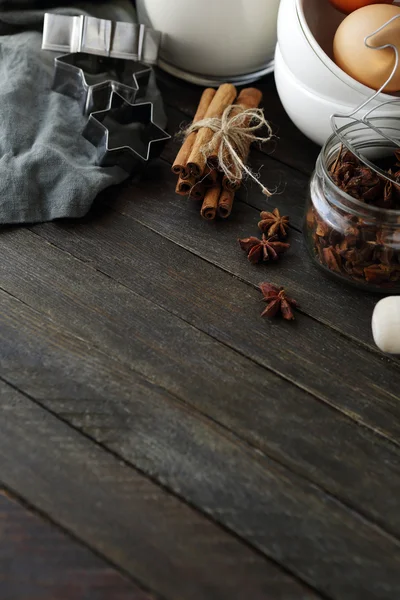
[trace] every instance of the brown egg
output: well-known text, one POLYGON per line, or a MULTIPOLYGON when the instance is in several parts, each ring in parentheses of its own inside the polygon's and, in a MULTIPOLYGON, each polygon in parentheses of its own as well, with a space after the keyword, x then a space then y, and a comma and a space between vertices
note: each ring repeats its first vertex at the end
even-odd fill
POLYGON ((354 11, 362 7, 373 4, 392 4, 395 0, 330 0, 331 4, 340 11, 346 14, 349 14, 354 11))
MULTIPOLYGON (((371 88, 376 90, 380 88, 388 78, 395 64, 395 54, 392 48, 380 50, 365 47, 364 39, 396 15, 400 16, 400 7, 377 4, 361 8, 347 16, 339 27, 335 35, 333 48, 335 61, 340 68, 353 78, 371 88)), ((400 52, 400 17, 369 40, 369 44, 376 47, 390 43, 395 45, 400 52)), ((400 91, 400 69, 399 67, 391 82, 385 88, 385 92, 395 92, 400 91)))

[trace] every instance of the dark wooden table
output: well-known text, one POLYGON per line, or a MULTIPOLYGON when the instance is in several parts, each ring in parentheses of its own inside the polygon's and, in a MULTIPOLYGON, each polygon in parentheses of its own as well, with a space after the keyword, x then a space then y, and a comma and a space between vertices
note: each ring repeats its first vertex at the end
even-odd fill
MULTIPOLYGON (((400 599, 400 376, 399 359, 381 355, 371 339, 370 320, 376 298, 325 278, 307 257, 301 232, 304 198, 318 150, 293 127, 279 103, 272 77, 261 81, 265 110, 279 138, 274 148, 252 151, 251 163, 267 186, 279 186, 280 194, 267 200, 255 186, 247 185, 238 195, 231 218, 227 222, 203 223, 196 203, 175 195, 170 166, 178 146, 174 139, 137 185, 128 183, 103 195, 85 220, 6 229, 0 237, 0 397, 0 600, 233 600, 400 599), (236 239, 256 233, 260 210, 277 206, 291 218, 290 250, 277 265, 250 266, 236 239), (262 320, 258 282, 265 280, 285 286, 301 305, 294 323, 262 320)), ((164 76, 159 79, 172 133, 193 115, 201 90, 164 76)))

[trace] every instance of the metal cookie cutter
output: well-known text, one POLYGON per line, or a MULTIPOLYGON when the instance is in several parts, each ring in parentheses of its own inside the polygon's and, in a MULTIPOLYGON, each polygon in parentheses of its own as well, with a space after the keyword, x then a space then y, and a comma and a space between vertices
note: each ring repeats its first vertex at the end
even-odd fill
POLYGON ((112 91, 116 91, 128 101, 134 103, 138 97, 143 96, 146 91, 151 71, 151 67, 138 62, 128 60, 97 56, 85 53, 76 53, 62 56, 55 59, 55 71, 52 89, 58 92, 73 98, 78 101, 83 114, 87 115, 94 111, 98 111, 108 108, 112 91))
POLYGON ((96 55, 140 61, 150 64, 156 64, 161 37, 161 32, 156 31, 141 24, 135 24, 123 22, 115 22, 84 15, 76 16, 69 16, 51 13, 46 13, 44 17, 44 23, 42 45, 42 49, 68 53, 83 52, 96 55))
POLYGON ((92 113, 83 132, 83 136, 97 148, 97 165, 102 166, 119 166, 129 174, 160 154, 165 144, 172 137, 156 125, 153 121, 153 103, 132 104, 116 91, 111 91, 110 105, 108 109, 92 113))

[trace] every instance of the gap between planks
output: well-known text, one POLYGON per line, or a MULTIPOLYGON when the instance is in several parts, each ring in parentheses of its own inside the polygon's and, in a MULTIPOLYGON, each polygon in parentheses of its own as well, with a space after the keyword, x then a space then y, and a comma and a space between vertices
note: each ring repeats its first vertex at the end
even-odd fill
MULTIPOLYGON (((22 424, 36 425, 30 445, 38 448, 38 453, 28 453, 27 465, 22 459, 23 449, 10 456, 6 446, 1 448, 7 460, 1 469, 9 489, 24 488, 32 503, 37 502, 61 520, 67 530, 78 531, 78 539, 85 538, 89 549, 94 545, 103 549, 108 540, 108 554, 117 555, 124 570, 124 563, 133 578, 154 580, 150 588, 162 593, 170 598, 187 598, 181 593, 190 586, 194 598, 203 599, 204 588, 219 592, 225 581, 218 581, 218 570, 208 578, 207 548, 216 563, 221 559, 220 569, 235 583, 243 585, 243 576, 239 573, 236 579, 231 567, 236 568, 234 557, 255 576, 256 597, 261 600, 260 590, 264 586, 273 587, 281 583, 288 590, 303 592, 301 598, 316 598, 316 594, 305 593, 313 588, 294 574, 288 577, 288 569, 282 567, 246 542, 239 540, 237 535, 227 534, 225 528, 178 498, 172 492, 167 492, 125 461, 56 417, 35 402, 18 393, 17 397, 1 403, 2 409, 8 411, 8 419, 3 422, 5 438, 23 436, 22 424), (152 556, 158 545, 159 558, 165 556, 165 564, 160 561, 156 572, 148 557, 131 556, 133 550, 138 550, 135 532, 147 543, 147 553, 151 548, 152 556), (154 527, 149 529, 149 540, 143 524, 135 524, 135 519, 123 524, 121 518, 133 517, 135 503, 138 511, 141 507, 154 527), (71 501, 63 502, 63 492, 57 490, 54 501, 53 487, 49 479, 56 472, 57 483, 72 486, 71 501), (50 442, 53 446, 56 462, 63 464, 67 474, 43 460, 50 442), (122 512, 113 522, 119 528, 115 532, 112 523, 116 513, 112 512, 101 527, 99 520, 105 517, 103 505, 108 503, 113 510, 117 505, 122 512), (181 560, 171 564, 175 579, 165 578, 171 547, 181 560), (36 470, 38 463, 47 475, 38 479, 43 484, 39 491, 32 481, 37 481, 36 470), (88 503, 94 506, 91 517, 75 512, 76 507, 88 507, 88 503), (197 546, 207 554, 194 560, 185 554, 187 550, 198 551, 197 546), (166 539, 174 535, 175 530, 165 529, 171 520, 178 533, 177 546, 166 539), (26 483, 25 478, 18 484, 19 476, 13 462, 19 459, 18 463, 30 482, 26 483), (191 576, 181 582, 176 579, 182 568, 187 569, 191 576), (202 579, 200 588, 194 587, 197 573, 202 579), (142 574, 136 578, 134 563, 142 574), (76 478, 70 476, 78 469, 76 478), (217 551, 220 545, 226 552, 217 551), (125 528, 131 535, 126 538, 125 528), (97 505, 98 497, 102 501, 97 505), (203 537, 200 532, 205 529, 203 537), (79 490, 82 502, 78 497, 79 490)), ((3 387, 1 394, 9 395, 3 387)), ((218 593, 215 598, 223 598, 218 593)))
MULTIPOLYGON (((169 395, 173 401, 191 414, 195 418, 203 420, 212 431, 216 427, 219 435, 225 432, 228 438, 237 443, 238 447, 247 448, 255 459, 264 458, 274 462, 305 482, 312 485, 316 490, 325 494, 355 517, 362 520, 369 526, 375 527, 377 532, 385 535, 395 543, 400 545, 400 538, 391 532, 355 505, 329 490, 283 460, 277 455, 268 452, 253 444, 231 428, 194 406, 189 404, 185 399, 149 379, 141 372, 129 367, 127 370, 142 378, 153 388, 169 395)), ((124 454, 112 449, 106 442, 100 441, 80 427, 76 426, 68 419, 73 418, 73 413, 68 412, 66 416, 57 412, 4 377, 0 374, 0 381, 9 386, 39 407, 50 414, 65 425, 69 427, 97 446, 135 470, 157 485, 167 493, 172 494, 202 515, 242 542, 254 551, 261 554, 265 558, 275 563, 283 570, 303 583, 307 583, 285 566, 264 553, 244 537, 221 522, 217 518, 171 488, 154 476, 148 473, 124 456, 124 454)), ((64 531, 63 527, 29 503, 15 490, 8 490, 17 497, 30 508, 64 531)), ((91 547, 87 547, 137 583, 128 573, 91 547)), ((103 354, 109 360, 113 360, 111 356, 103 351, 100 347, 96 347, 96 351, 103 354)), ((86 339, 77 337, 68 330, 68 335, 86 343, 86 339)), ((8 295, 33 310, 33 308, 9 293, 8 295)), ((71 537, 75 539, 75 535, 65 530, 71 537)), ((0 482, 0 487, 6 488, 8 487, 0 482)), ((363 422, 355 421, 359 425, 364 426, 363 422)), ((336 408, 328 404, 327 408, 336 408)), ((80 539, 76 537, 77 540, 84 544, 80 539)), ((310 394, 305 388, 303 391, 310 394)), ((218 343, 218 339, 212 338, 218 343)), ((82 416, 78 412, 76 416, 82 416)), ((97 425, 96 430, 100 430, 97 425)), ((316 590, 321 594, 321 590, 316 590)), ((247 359, 245 355, 241 355, 247 359)))
MULTIPOLYGON (((135 471, 154 484, 167 494, 174 497, 212 524, 266 561, 271 563, 288 576, 302 585, 307 587, 324 600, 330 600, 330 596, 311 585, 299 575, 254 545, 245 537, 219 520, 210 512, 203 509, 184 496, 169 487, 155 476, 148 473, 127 458, 121 453, 113 449, 105 443, 99 441, 83 429, 76 426, 65 417, 56 412, 49 407, 20 389, 0 376, 0 381, 25 397, 25 398, 100 449, 135 471)), ((146 592, 151 594, 152 598, 144 600, 165 600, 160 594, 156 593, 134 577, 131 573, 63 526, 23 497, 18 491, 12 489, 0 481, 0 488, 6 491, 30 511, 58 529, 72 540, 84 547, 106 562, 118 572, 146 592)), ((269 458, 284 468, 288 468, 274 458, 269 456, 239 437, 238 435, 204 413, 197 411, 167 390, 155 384, 149 380, 145 380, 153 387, 165 392, 192 412, 197 413, 203 417, 209 427, 211 423, 219 429, 224 430, 242 445, 250 450, 255 456, 269 458)), ((339 506, 343 506, 369 526, 376 527, 376 531, 385 535, 396 543, 400 545, 400 540, 351 507, 342 502, 333 495, 326 492, 339 506)), ((325 493, 323 489, 315 485, 315 488, 325 493)), ((301 475, 294 472, 293 474, 304 479, 301 475)), ((142 374, 138 373, 142 378, 146 379, 142 374)))
MULTIPOLYGON (((325 402, 325 398, 313 391, 303 386, 298 384, 297 380, 293 380, 284 375, 281 374, 280 371, 276 371, 274 368, 266 367, 270 370, 302 389, 304 389, 314 396, 325 402)), ((357 422, 362 423, 367 427, 371 428, 373 431, 378 432, 384 436, 388 439, 395 443, 398 443, 385 433, 385 432, 378 428, 371 427, 371 425, 359 420, 357 422)), ((136 220, 142 226, 146 229, 150 229, 156 235, 160 235, 163 237, 158 231, 153 229, 147 225, 143 225, 141 221, 134 218, 130 215, 122 214, 125 219, 127 215, 132 220, 136 220)), ((98 266, 96 267, 90 262, 90 268, 97 270, 101 273, 105 274, 108 278, 110 275, 106 273, 100 268, 98 266)), ((354 420, 354 413, 350 411, 350 412, 343 411, 343 408, 338 410, 342 411, 354 420)), ((74 254, 69 254, 78 260, 84 263, 82 264, 87 264, 74 254)), ((204 329, 199 328, 199 326, 191 324, 194 328, 204 332, 204 329)), ((48 242, 46 239, 47 243, 52 243, 56 248, 60 249, 60 247, 52 242, 48 242)), ((39 231, 39 235, 35 229, 33 232, 40 237, 42 237, 39 231)), ((191 251, 186 249, 187 248, 182 248, 182 250, 192 253, 191 251)), ((162 308, 168 312, 172 312, 166 307, 162 308)), ((217 340, 223 344, 227 344, 225 341, 217 340)), ((229 346, 234 350, 240 352, 233 346, 229 346)), ((363 347, 357 344, 357 347, 361 347, 359 348, 364 351, 363 347)), ((254 358, 244 355, 248 358, 254 361, 254 358)), ((181 315, 174 315, 182 320, 181 315)), ((257 363, 261 366, 265 368, 265 366, 261 363, 257 363)), ((331 407, 338 409, 336 404, 331 407)), ((177 243, 172 240, 169 242, 174 244, 177 243)), ((124 286, 128 288, 127 289, 131 290, 132 288, 128 286, 124 286)), ((69 252, 63 249, 62 248, 62 252, 69 252)), ((232 275, 233 274, 227 273, 231 278, 232 275)), ((236 279, 240 278, 236 275, 234 275, 236 279)), ((119 281, 121 285, 125 284, 123 282, 119 281)), ((371 353, 372 356, 375 356, 375 353, 371 353)), ((397 368, 397 364, 393 365, 397 368)), ((193 254, 197 257, 199 255, 193 254)), ((206 260, 205 258, 205 262, 209 262, 206 260)), ((157 306, 161 306, 158 304, 157 302, 157 306)), ((342 338, 342 332, 340 334, 342 338)), ((247 281, 247 285, 249 285, 247 281)), ((152 301, 154 302, 154 298, 152 301)), ((335 332, 338 334, 339 332, 335 332)), ((142 296, 145 297, 147 296, 142 296)), ((388 363, 389 365, 389 360, 388 363)))
MULTIPOLYGON (((258 366, 269 371, 281 379, 305 392, 324 405, 344 416, 356 424, 365 428, 399 448, 400 441, 396 439, 379 427, 374 427, 371 423, 364 420, 353 411, 340 407, 311 389, 272 367, 268 367, 245 353, 234 345, 225 340, 220 339, 214 335, 164 306, 156 302, 154 298, 150 298, 131 288, 123 282, 114 278, 98 266, 84 261, 79 257, 45 238, 33 228, 29 230, 44 242, 69 256, 128 290, 144 299, 149 301, 160 309, 180 320, 194 329, 210 337, 216 342, 229 349, 258 366)), ((106 207, 120 215, 136 222, 146 229, 178 246, 183 250, 202 260, 213 267, 218 269, 249 287, 256 290, 257 286, 202 256, 190 249, 177 243, 174 239, 170 238, 139 219, 118 210, 107 203, 106 207)), ((319 324, 327 327, 362 350, 368 352, 375 358, 381 358, 381 353, 363 342, 347 335, 329 324, 324 323, 304 311, 300 311, 308 318, 319 324)), ((400 365, 395 361, 389 359, 387 362, 392 364, 397 369, 400 365)), ((388 392, 386 393, 397 402, 397 397, 388 392)), ((10 293, 4 289, 5 293, 10 293)), ((17 300, 21 299, 15 296, 17 300)))
MULTIPOLYGON (((398 544, 396 540, 394 547, 393 545, 393 541, 390 537, 384 535, 380 528, 373 527, 369 522, 358 515, 354 515, 339 503, 334 500, 329 498, 325 493, 321 495, 314 485, 305 484, 299 477, 287 477, 287 469, 282 469, 274 460, 268 469, 262 468, 262 470, 256 465, 260 465, 260 457, 253 456, 254 460, 249 462, 246 457, 250 454, 248 451, 238 450, 237 445, 229 442, 230 437, 221 432, 220 436, 212 436, 216 445, 221 444, 220 448, 223 452, 219 458, 214 443, 207 445, 208 447, 206 455, 208 464, 211 455, 213 462, 217 459, 220 464, 224 464, 225 470, 227 467, 226 459, 232 455, 231 459, 232 463, 229 469, 232 475, 232 468, 234 465, 235 473, 239 463, 244 460, 247 466, 252 474, 253 485, 260 486, 262 480, 265 483, 264 479, 271 480, 268 489, 273 490, 278 485, 277 491, 282 495, 283 490, 285 490, 285 496, 291 489, 296 490, 298 496, 289 501, 289 497, 284 503, 290 505, 285 507, 290 513, 289 506, 293 510, 295 507, 295 516, 299 519, 298 511, 300 510, 297 507, 299 502, 303 507, 300 511, 302 520, 304 518, 303 509, 307 505, 307 511, 311 510, 310 520, 313 524, 314 522, 313 510, 316 510, 315 523, 318 523, 318 527, 326 527, 321 520, 323 516, 327 517, 327 515, 333 513, 332 517, 334 522, 343 523, 343 528, 347 535, 349 535, 349 529, 351 528, 352 532, 351 536, 354 536, 354 528, 359 531, 361 537, 357 537, 356 546, 360 553, 360 545, 362 537, 368 533, 376 542, 383 543, 386 552, 388 552, 388 548, 391 548, 391 553, 398 552, 398 544), (273 480, 276 486, 271 485, 273 480), (329 507, 330 506, 331 512, 329 512, 329 507), (264 475, 260 475, 263 471, 264 475), (295 504, 292 503, 295 499, 295 504), (319 513, 322 509, 322 514, 319 513), (239 461, 237 460, 241 457, 239 461)), ((250 522, 247 526, 249 530, 241 531, 241 536, 250 536, 253 540, 257 540, 258 535, 254 536, 252 532, 257 530, 252 529, 252 526, 250 522)), ((376 559, 378 563, 374 562, 374 567, 378 569, 380 579, 381 577, 382 564, 379 562, 381 559, 378 553, 376 559)), ((337 538, 338 533, 335 526, 333 532, 332 529, 333 525, 331 523, 328 527, 329 536, 337 538)), ((187 418, 175 421, 180 423, 180 427, 186 430, 187 426, 187 418)), ((265 547, 265 543, 262 543, 260 549, 266 556, 270 556, 270 552, 265 547)), ((310 539, 307 535, 304 539, 309 545, 311 542, 314 552, 315 552, 313 537, 310 539)), ((260 511, 259 501, 264 496, 257 491, 256 498, 258 499, 257 510, 260 511)), ((242 478, 239 474, 239 481, 236 481, 235 488, 239 494, 241 487, 237 485, 242 478)), ((205 446, 203 440, 207 439, 202 434, 201 439, 202 439, 201 446, 205 451, 205 446)), ((348 577, 347 573, 347 584, 355 578, 352 570, 350 581, 348 577)), ((370 560, 371 560, 370 550, 366 550, 362 549, 362 553, 366 552, 370 560)), ((344 574, 340 568, 340 581, 344 574)), ((341 559, 343 562, 343 546, 342 544, 341 559)), ((393 559, 390 567, 392 573, 393 571, 393 559)), ((353 545, 349 538, 348 543, 350 544, 349 549, 353 545)), ((63 328, 57 327, 56 331, 62 331, 63 328)), ((392 585, 398 586, 396 582, 392 580, 392 585)), ((228 520, 228 527, 229 529, 233 526, 229 524, 229 518, 228 520)), ((253 487, 253 492, 256 492, 257 487, 253 487)), ((252 490, 249 490, 245 495, 250 494, 252 490)), ((341 586, 337 579, 336 580, 336 584, 341 586)), ((193 434, 192 428, 190 428, 190 434, 193 434)), ((135 464, 135 470, 138 470, 138 466, 135 464)), ((275 495, 276 491, 269 492, 275 495)), ((380 586, 383 580, 379 579, 380 586)), ((246 502, 247 510, 249 509, 248 504, 246 502)), ((190 421, 192 421, 191 415, 189 415, 190 421)), ((201 425, 200 430, 205 429, 201 425)), ((162 401, 164 406, 164 395, 162 401)), ((233 510, 234 515, 237 509, 233 510)), ((135 420, 137 416, 137 413, 135 413, 135 420)), ((297 577, 302 577, 297 573, 297 577)), ((306 582, 310 583, 306 577, 306 582)), ((217 428, 221 431, 221 427, 217 428)), ((221 504, 217 505, 221 508, 221 504)), ((276 536, 276 532, 272 535, 276 536)), ((357 582, 361 582, 359 578, 357 582)), ((308 531, 308 536, 311 534, 308 531)), ((318 591, 321 588, 317 587, 318 591)), ((346 553, 347 551, 347 544, 346 546, 346 553)), ((373 544, 371 548, 375 547, 373 544)), ((70 334, 67 335, 71 338, 70 334)), ((363 547, 364 541, 361 547, 363 547)))
MULTIPOLYGON (((192 410, 220 426, 233 435, 239 440, 248 445, 255 450, 270 458, 305 480, 309 481, 328 494, 352 510, 362 515, 372 523, 376 523, 370 515, 366 515, 363 511, 334 493, 327 490, 324 486, 317 483, 312 479, 300 471, 293 468, 280 458, 258 448, 258 447, 251 444, 241 436, 225 425, 222 424, 193 406, 188 404, 185 399, 173 393, 169 390, 161 386, 161 389, 165 390, 174 397, 192 410)), ((345 413, 340 411, 334 406, 324 400, 320 403, 341 414, 345 414, 350 421, 354 422, 354 416, 350 417, 345 413)), ((100 273, 104 277, 110 279, 109 275, 104 273, 91 265, 87 263, 82 263, 86 268, 89 266, 100 273)), ((229 347, 233 352, 243 357, 247 360, 254 361, 233 347, 229 347)), ((312 396, 314 399, 318 399, 315 394, 298 384, 293 384, 312 396)), ((186 319, 174 316, 174 318, 179 318, 191 328, 195 330, 200 331, 186 319)), ((4 292, 13 297, 19 302, 27 306, 31 309, 33 308, 9 292, 4 292)), ((276 375, 290 384, 293 385, 292 381, 272 371, 276 375)), ((217 344, 224 346, 225 345, 212 335, 208 334, 211 338, 215 340, 217 344)), ((97 345, 98 350, 108 358, 110 355, 97 345)), ((362 423, 361 421, 357 420, 357 424, 360 424, 376 433, 371 427, 362 423)), ((130 366, 129 369, 140 376, 144 376, 141 372, 137 371, 130 366)), ((51 246, 55 246, 50 242, 46 242, 39 236, 40 242, 51 246)), ((161 311, 171 313, 167 309, 155 303, 159 307, 161 311)), ((58 252, 69 254, 67 251, 55 247, 58 252)), ((73 261, 83 262, 80 259, 70 255, 73 261)), ((141 297, 137 292, 132 292, 131 288, 126 288, 131 293, 141 297)), ((267 367, 259 363, 254 363, 258 366, 264 369, 267 367)), ((390 535, 393 535, 380 524, 379 526, 390 535)), ((147 301, 154 303, 154 301, 146 298, 147 301)), ((125 288, 124 284, 118 283, 118 284, 125 288)), ((70 332, 68 332, 72 335, 77 336, 70 332)), ((206 333, 202 331, 203 336, 206 333)), ((40 314, 40 311, 35 310, 40 314)), ((389 437, 389 441, 392 441, 389 437)), ((87 340, 82 340, 86 342, 87 340)))
MULTIPOLYGON (((330 600, 330 597, 312 586, 284 565, 268 555, 239 534, 214 517, 211 513, 204 510, 162 482, 154 476, 146 472, 122 454, 114 450, 105 443, 99 441, 83 429, 76 426, 66 418, 4 378, 0 374, 0 381, 11 388, 64 425, 81 436, 104 452, 117 459, 119 463, 133 469, 162 490, 167 494, 176 498, 201 516, 239 542, 264 560, 273 564, 280 570, 294 580, 307 587, 324 600, 330 600)), ((112 567, 120 574, 136 585, 144 592, 151 594, 151 598, 146 598, 143 600, 166 600, 168 599, 148 587, 142 582, 135 578, 134 575, 73 532, 66 528, 48 514, 30 502, 16 490, 11 488, 0 480, 0 494, 2 489, 29 511, 61 532, 71 540, 89 551, 112 567)), ((218 429, 226 430, 232 437, 258 455, 263 456, 263 452, 240 438, 239 436, 207 415, 189 406, 181 398, 175 397, 178 403, 190 408, 190 412, 197 413, 207 421, 216 425, 218 429)), ((165 392, 173 398, 174 396, 171 392, 147 379, 144 374, 131 370, 145 380, 155 389, 165 392)), ((349 506, 350 511, 358 518, 362 518, 366 524, 375 526, 374 522, 369 520, 349 506)), ((399 540, 377 524, 377 529, 400 545, 399 540)), ((346 504, 337 499, 338 504, 346 506, 346 504)), ((285 468, 286 465, 276 462, 285 468)), ((70 418, 71 413, 67 413, 70 418)), ((331 495, 335 501, 335 496, 331 495)))
MULTIPOLYGON (((123 365, 127 370, 144 379, 154 388, 166 393, 185 409, 206 420, 210 426, 217 426, 235 438, 239 444, 249 448, 256 455, 263 456, 277 463, 298 477, 310 483, 358 516, 375 526, 394 540, 400 543, 400 539, 371 517, 351 503, 342 498, 306 475, 300 470, 295 468, 274 454, 270 453, 251 443, 234 430, 188 402, 182 397, 160 384, 154 382, 140 371, 135 369, 130 365, 123 365)), ((236 354, 253 363, 258 367, 268 370, 287 383, 296 387, 311 396, 325 407, 339 413, 350 421, 385 439, 396 447, 400 446, 396 440, 387 436, 378 429, 374 429, 356 417, 357 415, 338 410, 336 406, 325 400, 319 398, 311 391, 281 374, 270 369, 252 359, 239 350, 222 342, 211 334, 201 330, 182 317, 178 317, 172 312, 148 298, 143 297, 157 306, 160 310, 178 318, 191 328, 213 339, 218 345, 227 347, 236 354)), ((0 381, 11 387, 67 425, 95 443, 126 462, 141 472, 141 470, 122 456, 113 451, 109 447, 88 434, 82 429, 75 426, 63 416, 55 412, 45 404, 20 388, 0 373, 0 381)), ((0 283, 0 289, 6 294, 31 310, 43 315, 39 310, 2 288, 0 283)), ((95 346, 97 351, 109 360, 113 360, 112 356, 105 351, 102 346, 95 346)), ((88 339, 78 336, 69 330, 65 330, 71 337, 88 344, 88 339)), ((112 280, 111 276, 93 267, 101 276, 112 280)), ((130 292, 141 296, 122 283, 116 282, 130 292)), ((52 323, 63 331, 63 326, 51 319, 52 323)), ((164 487, 160 482, 154 479, 157 484, 164 487)), ((75 260, 82 261, 74 256, 70 255, 75 260)), ((153 480, 152 476, 142 473, 153 480)), ((74 415, 68 414, 69 419, 74 415)), ((182 499, 190 504, 184 497, 182 499)), ((51 242, 46 242, 51 246, 51 242)), ((87 266, 87 263, 81 263, 87 266)))
POLYGON ((37 312, 36 310, 35 312, 37 312))
MULTIPOLYGON (((370 523, 364 519, 360 518, 358 515, 356 516, 357 530, 359 527, 363 528, 363 524, 367 525, 368 532, 369 530, 373 536, 373 532, 378 533, 380 537, 382 537, 382 533, 380 529, 378 528, 371 527, 370 523)), ((275 464, 275 467, 272 466, 272 473, 276 472, 277 475, 285 480, 288 479, 283 475, 282 470, 279 466, 275 464)), ((341 504, 334 501, 332 503, 337 509, 342 510, 342 508, 341 504)), ((313 490, 315 489, 315 486, 311 486, 311 487, 307 485, 304 489, 304 486, 301 488, 304 494, 305 489, 313 490)), ((269 554, 266 554, 265 550, 261 552, 267 556, 268 558, 269 554)), ((346 517, 351 515, 350 514, 348 515, 348 511, 345 510, 346 517)), ((258 459, 254 457, 256 462, 258 463, 260 459, 259 457, 258 459)), ((226 438, 225 434, 221 437, 226 440, 226 438)), ((139 470, 137 466, 135 464, 135 470, 139 470)), ((324 500, 323 504, 325 507, 326 501, 326 500, 324 500)), ((287 572, 287 567, 283 566, 283 567, 287 572)), ((292 485, 296 482, 291 482, 290 486, 291 485, 292 485)), ((390 539, 388 535, 386 539, 390 539)), ((317 497, 319 497, 319 494, 317 494, 317 497)), ((324 493, 324 499, 326 495, 324 493)), ((58 420, 56 416, 57 421, 59 421, 59 418, 58 420)), ((313 491, 314 496, 315 492, 313 491)), ((249 453, 245 453, 246 455, 249 453)), ((328 499, 328 503, 330 502, 328 499)), ((348 524, 347 522, 347 526, 348 528, 348 524)), ((398 545, 397 543, 396 541, 396 545, 398 545)), ((273 562, 275 562, 273 558, 273 562)), ((228 529, 230 530, 229 526, 228 529)), ((289 571, 291 572, 290 568, 289 571)), ((220 429, 220 427, 217 428, 220 429)), ((286 469, 283 470, 286 471, 286 469)), ((148 478, 148 476, 145 477, 148 478)), ((130 460, 129 463, 130 465, 130 460)), ((343 519, 343 514, 342 517, 343 519)))
MULTIPOLYGON (((113 206, 112 203, 104 202, 105 206, 114 212, 137 223, 161 237, 178 246, 183 250, 193 255, 234 278, 240 281, 244 284, 258 290, 258 286, 246 279, 242 276, 228 269, 217 262, 213 261, 195 250, 185 245, 180 243, 172 237, 150 225, 126 212, 113 206)), ((295 310, 316 322, 334 331, 346 340, 358 346, 364 350, 379 358, 384 358, 387 362, 392 364, 396 368, 400 368, 400 359, 390 355, 385 355, 375 346, 371 345, 347 332, 340 329, 336 326, 309 312, 301 306, 295 310)), ((242 203, 257 211, 259 210, 248 203, 238 199, 237 201, 242 203)), ((34 229, 30 229, 31 232, 42 237, 34 229)), ((100 268, 96 267, 99 272, 106 274, 100 268)), ((289 380, 297 386, 297 382, 289 380)), ((64 251, 62 248, 54 244, 59 249, 64 251)), ((305 390, 310 393, 315 394, 309 390, 305 390)), ((74 254, 70 254, 76 258, 74 254)), ((299 231, 294 228, 293 230, 299 231)))
MULTIPOLYGON (((117 586, 113 591, 113 599, 115 593, 122 599, 130 598, 136 600, 168 600, 158 595, 156 597, 151 590, 146 588, 129 573, 68 530, 0 481, 0 495, 9 505, 11 513, 14 517, 23 516, 24 520, 17 519, 21 527, 28 526, 30 530, 31 541, 38 542, 39 546, 38 550, 40 553, 45 541, 48 546, 48 541, 55 546, 55 554, 58 558, 55 566, 51 563, 45 572, 34 573, 34 582, 30 581, 29 570, 20 564, 20 555, 13 555, 13 568, 7 572, 0 569, 0 592, 6 584, 8 590, 13 588, 18 597, 13 595, 13 600, 23 600, 13 586, 13 582, 18 576, 18 581, 25 580, 24 590, 28 587, 38 593, 41 589, 41 597, 45 595, 50 600, 49 592, 57 593, 58 588, 65 579, 65 575, 74 567, 75 575, 82 579, 82 575, 86 575, 88 566, 90 575, 93 568, 93 583, 89 577, 84 598, 79 592, 79 598, 83 600, 90 591, 100 600, 103 596, 103 591, 98 595, 93 585, 101 577, 104 570, 108 571, 117 586), (65 553, 66 550, 68 563, 64 568, 60 558, 60 553, 65 553), (25 571, 20 578, 15 570, 17 565, 25 571), (37 540, 37 529, 43 536, 37 540), (73 556, 76 564, 71 563, 70 556, 73 556), (84 565, 80 564, 80 558, 84 560, 84 565)), ((26 545, 25 529, 21 529, 19 533, 25 536, 23 540, 16 536, 14 531, 11 542, 21 542, 26 545)), ((2 543, 6 542, 8 538, 4 537, 2 543)), ((2 508, 7 508, 3 501, 2 508)), ((105 579, 106 589, 109 589, 105 579)), ((17 589, 21 590, 19 583, 17 589)))

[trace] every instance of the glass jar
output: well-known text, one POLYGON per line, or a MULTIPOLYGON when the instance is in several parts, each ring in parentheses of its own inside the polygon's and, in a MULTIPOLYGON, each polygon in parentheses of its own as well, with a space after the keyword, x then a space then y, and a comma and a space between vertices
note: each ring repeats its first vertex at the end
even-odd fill
MULTIPOLYGON (((344 281, 355 284, 371 291, 396 293, 400 292, 400 210, 380 208, 354 198, 338 187, 330 173, 331 168, 342 149, 341 141, 336 135, 332 135, 325 144, 317 160, 316 168, 311 178, 306 208, 304 231, 307 247, 316 263, 327 272, 344 281)), ((339 131, 346 143, 360 157, 362 155, 364 165, 373 170, 384 186, 390 179, 385 171, 376 166, 376 161, 381 161, 390 156, 400 147, 400 122, 390 118, 377 118, 372 120, 376 131, 357 121, 343 127, 339 131), (399 147, 395 144, 399 139, 399 147)), ((400 185, 392 186, 393 192, 400 195, 400 185)))

